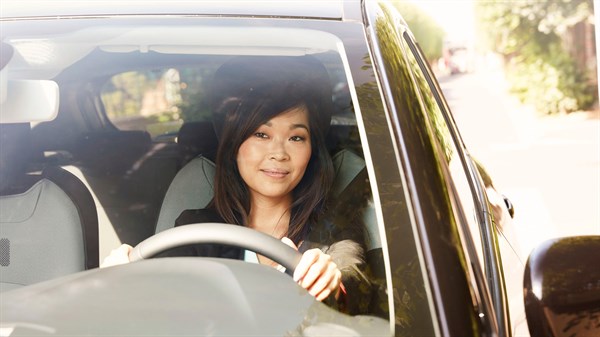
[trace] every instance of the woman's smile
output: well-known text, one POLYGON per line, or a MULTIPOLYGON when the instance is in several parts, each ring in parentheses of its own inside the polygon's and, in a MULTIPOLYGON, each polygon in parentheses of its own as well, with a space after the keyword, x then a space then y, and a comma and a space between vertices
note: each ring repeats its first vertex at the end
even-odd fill
POLYGON ((261 169, 262 172, 266 175, 273 178, 283 178, 287 176, 290 172, 288 170, 278 169, 261 169))

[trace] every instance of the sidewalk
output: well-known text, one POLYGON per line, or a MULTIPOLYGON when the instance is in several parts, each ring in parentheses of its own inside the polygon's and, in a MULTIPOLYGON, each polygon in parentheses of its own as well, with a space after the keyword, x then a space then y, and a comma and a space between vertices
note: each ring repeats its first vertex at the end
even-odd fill
POLYGON ((577 113, 564 116, 540 116, 532 108, 521 105, 515 97, 509 95, 503 75, 500 71, 488 71, 442 78, 440 82, 464 140, 470 152, 484 164, 492 176, 498 189, 510 198, 515 206, 515 225, 523 252, 527 253, 542 241, 551 237, 591 234, 600 234, 600 115, 598 111, 577 113))

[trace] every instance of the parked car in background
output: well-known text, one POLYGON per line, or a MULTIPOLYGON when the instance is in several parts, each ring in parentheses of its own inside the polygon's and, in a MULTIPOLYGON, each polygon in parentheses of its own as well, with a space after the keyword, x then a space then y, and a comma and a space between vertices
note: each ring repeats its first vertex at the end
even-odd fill
POLYGON ((597 331, 597 273, 580 256, 597 256, 598 238, 590 237, 550 243, 534 252, 535 261, 560 260, 570 264, 548 267, 541 262, 528 269, 524 303, 523 284, 526 258, 520 254, 511 230, 511 205, 483 179, 482 171, 466 149, 443 95, 406 23, 390 3, 381 1, 63 1, 52 2, 3 0, 0 10, 1 62, 0 85, 0 336, 59 335, 107 335, 400 336, 483 336, 570 335, 577 328, 582 336, 597 331), (205 258, 150 258, 158 251, 194 242, 226 243, 258 251, 293 269, 294 251, 249 229, 202 225, 173 228, 174 220, 184 209, 204 208, 211 199, 216 147, 222 140, 215 135, 210 107, 212 75, 230 58, 250 56, 259 58, 308 57, 316 59, 327 70, 333 109, 327 144, 337 170, 328 215, 339 226, 358 222, 366 252, 364 296, 347 296, 357 302, 350 313, 317 301, 288 276, 267 266, 234 260, 205 258), (121 243, 133 244, 142 261, 100 269, 99 262, 121 243), (582 312, 591 324, 573 322, 582 312), (550 282, 548 274, 561 277, 550 282))

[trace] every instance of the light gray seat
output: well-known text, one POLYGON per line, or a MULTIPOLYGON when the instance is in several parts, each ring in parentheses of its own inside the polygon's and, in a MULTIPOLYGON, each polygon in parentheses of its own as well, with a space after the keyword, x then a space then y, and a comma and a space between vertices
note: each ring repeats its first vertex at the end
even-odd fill
POLYGON ((216 170, 215 165, 212 161, 202 156, 198 156, 189 162, 176 174, 167 191, 163 200, 156 226, 155 233, 174 227, 175 221, 182 212, 187 209, 201 209, 206 207, 213 198, 213 182, 216 170))
POLYGON ((99 266, 97 215, 91 195, 81 181, 63 169, 53 167, 45 168, 41 174, 31 174, 25 170, 26 165, 34 158, 29 151, 28 146, 29 123, 23 124, 1 125, 2 145, 0 175, 0 291, 8 290, 99 266))
POLYGON ((64 191, 49 179, 41 179, 25 192, 17 195, 0 196, 0 259, 1 281, 0 285, 2 291, 30 284, 75 272, 85 270, 84 240, 78 212, 76 207, 64 191))

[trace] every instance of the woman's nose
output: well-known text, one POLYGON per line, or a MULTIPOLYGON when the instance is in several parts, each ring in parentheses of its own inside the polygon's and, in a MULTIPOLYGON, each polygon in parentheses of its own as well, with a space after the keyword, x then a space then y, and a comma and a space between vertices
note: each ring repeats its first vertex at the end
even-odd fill
POLYGON ((289 159, 289 155, 285 147, 285 141, 276 139, 274 139, 271 143, 269 155, 269 158, 272 159, 280 161, 289 159))

